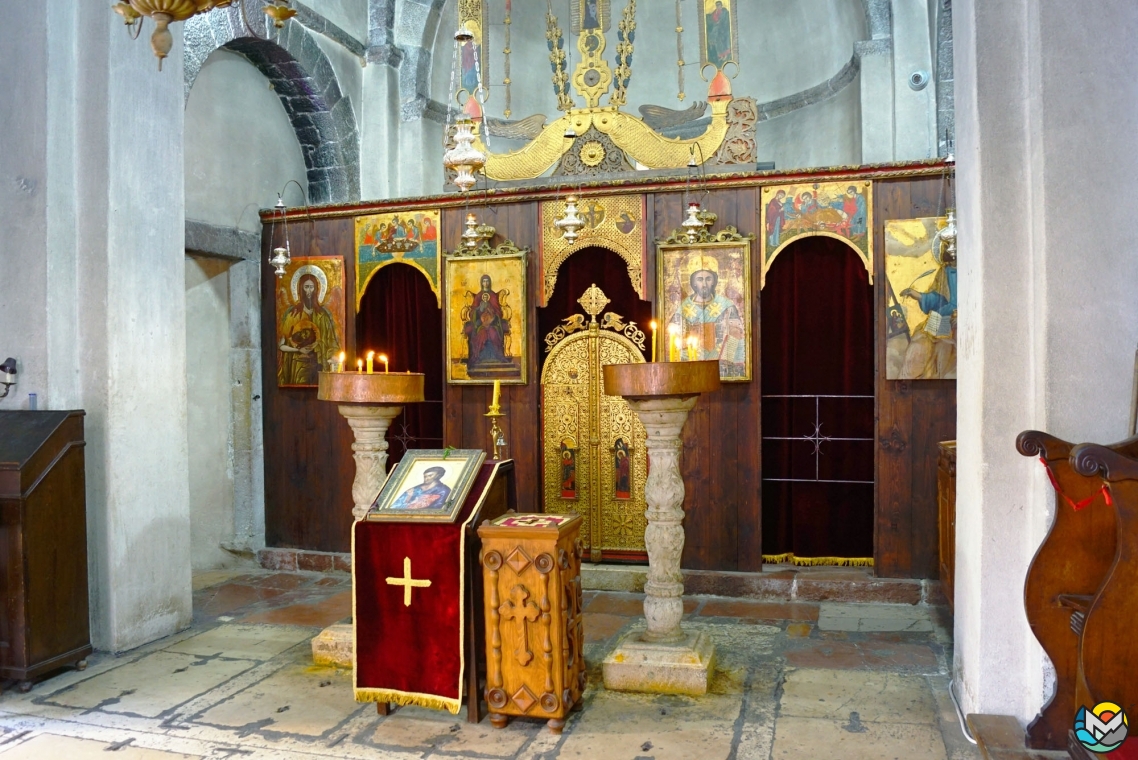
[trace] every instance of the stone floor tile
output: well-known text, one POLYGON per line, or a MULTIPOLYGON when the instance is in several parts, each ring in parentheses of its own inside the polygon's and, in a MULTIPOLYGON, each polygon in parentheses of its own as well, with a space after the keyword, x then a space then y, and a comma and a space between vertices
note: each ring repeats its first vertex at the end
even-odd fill
POLYGON ((164 651, 196 655, 207 657, 217 655, 234 659, 267 660, 302 642, 312 638, 312 628, 274 625, 256 625, 226 624, 166 647, 164 651))
POLYGON ((512 757, 545 726, 544 722, 514 720, 504 729, 496 729, 491 725, 488 717, 474 725, 466 723, 464 714, 458 715, 412 707, 400 707, 381 722, 370 736, 371 743, 383 747, 399 747, 436 750, 449 754, 476 754, 480 756, 512 757))
POLYGON ((700 616, 713 616, 746 619, 775 620, 816 621, 819 615, 819 604, 769 602, 746 600, 722 599, 708 599, 700 609, 700 616))
POLYGON ((927 680, 922 676, 913 676, 884 672, 868 673, 845 670, 825 669, 795 669, 787 674, 780 705, 780 716, 786 716, 848 720, 850 712, 857 712, 862 722, 919 723, 932 725, 937 723, 936 703, 927 680))
POLYGON ((946 760, 945 746, 935 725, 903 723, 870 723, 851 720, 831 720, 787 716, 778 718, 771 756, 772 760, 816 760, 820 758, 839 758, 843 760, 908 760, 946 760))
POLYGON ((933 623, 929 617, 928 608, 914 605, 892 604, 858 604, 822 603, 818 619, 818 628, 824 630, 865 632, 870 631, 892 631, 929 632, 933 631, 933 623))
POLYGON ((348 590, 330 596, 318 602, 294 604, 245 616, 238 622, 247 623, 261 623, 309 626, 323 628, 349 618, 352 612, 352 592, 348 590))
POLYGON ((643 595, 617 592, 599 592, 584 608, 586 612, 612 614, 630 616, 643 615, 643 606, 644 600, 643 595))
POLYGON ((271 588, 275 588, 285 590, 293 589, 310 581, 310 576, 294 573, 282 572, 265 576, 256 581, 255 585, 271 588))
POLYGON ((629 616, 599 613, 585 612, 583 615, 584 643, 592 643, 605 640, 616 634, 626 625, 632 622, 635 618, 629 616))
POLYGON ((940 645, 932 644, 918 644, 865 641, 857 644, 861 651, 867 668, 874 669, 884 669, 903 670, 913 673, 923 673, 930 674, 940 672, 940 662, 937 653, 940 645))
MULTIPOLYGON (((644 594, 602 591, 596 593, 592 600, 585 603, 583 609, 588 612, 613 614, 633 616, 643 616, 644 594)), ((684 614, 691 614, 699 607, 701 600, 693 597, 685 597, 683 600, 684 614)))
POLYGON ((785 653, 787 664, 794 667, 805 668, 842 668, 851 669, 864 667, 864 659, 856 644, 847 642, 804 640, 801 644, 785 653))
POLYGON ((208 588, 229 582, 248 573, 248 568, 236 568, 215 570, 195 573, 192 578, 192 591, 196 592, 208 588))
POLYGON ((796 638, 804 638, 809 636, 814 627, 811 623, 792 623, 786 627, 786 632, 789 637, 796 638))
POLYGON ((285 590, 235 583, 228 583, 194 594, 194 614, 197 619, 213 618, 230 613, 253 604, 269 600, 283 594, 285 590))
POLYGON ((366 710, 374 711, 374 705, 357 703, 354 699, 351 670, 312 667, 310 653, 303 648, 295 653, 286 666, 228 698, 192 717, 189 722, 240 730, 246 733, 254 730, 265 735, 276 734, 309 737, 325 736, 356 714, 366 710))
POLYGON ((106 760, 110 757, 116 760, 189 760, 203 756, 189 755, 133 746, 133 742, 122 746, 117 742, 113 743, 56 735, 48 733, 41 733, 25 741, 21 741, 10 748, 0 747, 0 758, 8 760, 106 760), (113 755, 105 754, 114 751, 113 755))
POLYGON ((719 695, 713 693, 700 698, 623 694, 598 690, 567 728, 565 737, 557 757, 561 760, 576 758, 636 758, 651 757, 655 760, 680 760, 726 758, 730 753, 735 734, 735 725, 742 703, 742 694, 719 695))
POLYGON ((86 680, 43 698, 47 703, 67 707, 90 709, 96 708, 106 712, 156 717, 210 690, 255 665, 252 661, 200 657, 193 655, 159 651, 86 680))

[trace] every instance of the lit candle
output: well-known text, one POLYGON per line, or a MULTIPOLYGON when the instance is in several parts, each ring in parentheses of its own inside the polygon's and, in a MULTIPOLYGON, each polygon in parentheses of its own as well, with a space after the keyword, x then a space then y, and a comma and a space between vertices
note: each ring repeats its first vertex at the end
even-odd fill
POLYGON ((651 355, 650 362, 657 362, 657 322, 653 319, 650 323, 652 334, 651 355))
POLYGON ((493 394, 491 406, 495 411, 499 408, 500 400, 500 381, 495 379, 493 386, 493 394))
POLYGON ((669 338, 667 342, 668 352, 668 362, 674 362, 680 360, 681 339, 679 335, 680 330, 679 326, 673 323, 667 327, 667 331, 669 338))
POLYGON ((382 361, 384 365, 384 374, 388 373, 389 369, 389 362, 388 357, 384 354, 380 354, 379 357, 380 361, 382 361))
POLYGON ((370 350, 366 355, 366 362, 367 374, 373 374, 373 363, 375 352, 370 350))
POLYGON ((338 359, 338 372, 342 373, 344 371, 344 367, 346 358, 345 352, 340 352, 338 359))
POLYGON ((362 374, 363 372, 363 365, 364 363, 362 359, 357 359, 357 369, 358 373, 362 374))
POLYGON ((694 335, 688 337, 688 360, 697 360, 699 357, 699 345, 698 338, 694 335))

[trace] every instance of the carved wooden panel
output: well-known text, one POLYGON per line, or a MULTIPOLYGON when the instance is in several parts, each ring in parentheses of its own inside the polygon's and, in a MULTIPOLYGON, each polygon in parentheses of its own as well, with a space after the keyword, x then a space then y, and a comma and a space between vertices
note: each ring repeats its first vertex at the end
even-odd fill
POLYGON ((585 684, 580 566, 583 549, 578 537, 583 520, 577 515, 510 514, 483 524, 477 531, 483 542, 482 557, 483 571, 487 674, 486 699, 495 726, 505 726, 506 715, 546 718, 554 731, 559 733, 568 711, 579 704, 585 684))

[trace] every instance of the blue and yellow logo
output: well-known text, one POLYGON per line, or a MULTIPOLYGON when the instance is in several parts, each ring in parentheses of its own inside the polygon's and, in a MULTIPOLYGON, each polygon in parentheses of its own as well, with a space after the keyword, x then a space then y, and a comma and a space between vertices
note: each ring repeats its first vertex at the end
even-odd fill
POLYGON ((1090 712, 1084 706, 1080 708, 1075 718, 1074 727, 1075 736, 1082 746, 1094 752, 1109 752, 1118 748, 1126 740, 1128 732, 1128 720, 1126 714, 1119 705, 1111 702, 1099 702, 1090 712))

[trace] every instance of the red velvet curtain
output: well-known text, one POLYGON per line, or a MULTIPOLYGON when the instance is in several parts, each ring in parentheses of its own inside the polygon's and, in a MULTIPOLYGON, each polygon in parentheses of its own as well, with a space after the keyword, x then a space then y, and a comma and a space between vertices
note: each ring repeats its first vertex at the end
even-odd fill
POLYGON ((621 315, 627 321, 634 321, 650 337, 649 323, 652 318, 652 304, 639 298, 631 283, 626 262, 615 253, 601 248, 587 248, 571 255, 560 267, 555 288, 546 307, 538 309, 538 335, 544 362, 544 337, 568 316, 583 313, 583 309, 577 301, 591 284, 596 284, 611 301, 604 309, 621 315))
POLYGON ((761 331, 763 470, 763 554, 793 553, 801 557, 873 557, 874 449, 874 356, 872 291, 863 262, 848 245, 828 237, 807 237, 788 246, 773 263, 761 295, 761 331), (859 396, 867 398, 827 398, 818 396, 859 396))
MULTIPOLYGON (((391 372, 422 372, 425 376, 424 403, 407 405, 400 416, 394 420, 388 433, 389 449, 388 470, 398 462, 407 448, 418 449, 442 448, 443 422, 444 351, 442 317, 437 298, 425 276, 409 265, 392 264, 380 269, 370 281, 361 302, 356 321, 357 353, 363 358, 369 350, 389 355, 391 372)), ((382 365, 376 361, 376 371, 382 371, 382 365)))

